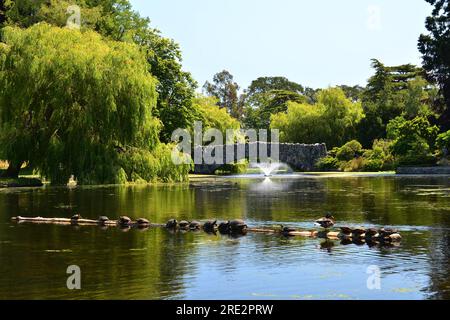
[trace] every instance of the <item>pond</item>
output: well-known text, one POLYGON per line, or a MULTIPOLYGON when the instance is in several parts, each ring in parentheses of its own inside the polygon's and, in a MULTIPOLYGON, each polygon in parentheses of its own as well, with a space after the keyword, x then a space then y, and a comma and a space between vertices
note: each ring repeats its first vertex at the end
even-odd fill
POLYGON ((450 180, 448 176, 425 177, 384 175, 378 176, 294 176, 267 179, 247 177, 197 178, 186 184, 143 186, 112 186, 67 188, 49 187, 33 189, 0 189, 0 299, 278 299, 450 299, 450 180), (332 212, 340 225, 381 227, 386 225, 398 228, 403 236, 402 242, 395 246, 344 245, 338 241, 298 238, 286 238, 278 235, 252 234, 237 238, 202 233, 175 233, 159 228, 144 231, 132 230, 126 232, 113 228, 18 224, 9 221, 14 216, 70 217, 74 212, 95 220, 100 214, 115 218, 122 214, 135 218, 144 217, 156 223, 164 223, 171 218, 196 220, 244 218, 251 226, 287 225, 299 228, 314 229, 313 221, 327 212, 332 212), (67 267, 75 264, 81 268, 81 290, 67 290, 67 267), (368 286, 372 266, 378 268, 381 276, 379 289, 368 286))

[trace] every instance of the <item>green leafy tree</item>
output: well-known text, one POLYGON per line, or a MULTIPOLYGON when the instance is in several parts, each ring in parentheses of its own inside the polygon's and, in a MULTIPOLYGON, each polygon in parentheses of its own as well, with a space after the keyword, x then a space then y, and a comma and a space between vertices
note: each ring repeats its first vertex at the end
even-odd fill
POLYGON ((395 160, 392 154, 392 141, 388 140, 381 139, 379 140, 375 140, 373 144, 372 149, 365 151, 363 155, 364 160, 364 171, 380 171, 393 170, 395 167, 395 160))
POLYGON ((397 161, 400 165, 416 165, 431 164, 435 163, 435 159, 433 155, 436 140, 439 130, 438 126, 432 126, 427 118, 423 116, 408 120, 403 117, 397 117, 390 122, 387 128, 388 134, 388 138, 393 141, 392 148, 392 152, 397 161))
POLYGON ((23 27, 27 27, 35 23, 39 22, 36 17, 38 11, 41 6, 44 2, 44 0, 38 0, 34 1, 30 0, 6 0, 1 3, 2 10, 3 22, 0 26, 3 27, 12 21, 18 26, 23 27))
POLYGON ((420 112, 425 111, 424 104, 427 97, 426 91, 430 90, 429 83, 422 79, 423 70, 410 64, 390 67, 385 65, 376 59, 372 59, 372 66, 375 70, 375 73, 369 80, 366 88, 362 95, 362 102, 366 118, 361 121, 359 130, 360 134, 359 139, 365 147, 370 147, 375 139, 386 138, 386 127, 390 120, 402 115, 406 112, 410 118, 417 116, 420 112))
POLYGON ((271 90, 271 91, 260 93, 252 96, 250 105, 246 105, 245 110, 245 123, 247 128, 258 129, 269 129, 271 116, 278 113, 287 111, 289 102, 303 103, 307 103, 307 98, 295 92, 283 90, 271 90))
POLYGON ((320 89, 315 89, 308 87, 306 87, 304 92, 304 96, 308 99, 308 103, 312 104, 317 103, 317 94, 322 90, 320 89))
POLYGON ((356 137, 358 125, 363 118, 364 120, 364 112, 360 102, 353 102, 345 96, 345 93, 340 88, 329 88, 318 93, 318 104, 324 106, 324 116, 328 124, 329 130, 328 132, 329 136, 329 145, 332 147, 342 145, 345 141, 349 141, 356 137))
POLYGON ((358 85, 354 86, 340 85, 339 88, 343 90, 347 98, 348 98, 354 102, 357 102, 361 100, 364 92, 364 88, 358 85))
POLYGON ((169 142, 172 132, 178 128, 192 128, 194 108, 192 104, 197 84, 190 74, 182 69, 182 57, 179 45, 172 40, 162 36, 159 30, 150 27, 150 20, 142 17, 133 10, 128 0, 13 0, 6 13, 8 24, 23 27, 27 27, 42 21, 61 27, 65 26, 69 15, 66 10, 70 5, 77 4, 81 9, 81 30, 91 29, 112 40, 124 42, 133 42, 142 47, 145 52, 150 72, 158 79, 157 88, 158 95, 156 115, 161 119, 163 126, 160 135, 162 141, 169 142))
POLYGON ((310 100, 304 95, 305 88, 301 85, 291 81, 284 77, 260 77, 252 82, 248 89, 246 89, 241 97, 241 102, 244 107, 245 113, 244 122, 247 128, 260 129, 269 129, 270 125, 270 119, 271 115, 286 111, 288 102, 306 103, 310 100))
POLYGON ((329 132, 330 130, 324 116, 325 111, 324 106, 320 105, 299 104, 290 102, 288 105, 288 111, 277 114, 271 116, 271 129, 276 129, 280 130, 280 139, 282 142, 297 143, 312 143, 327 142, 330 147, 329 132))
POLYGON ((299 84, 295 83, 284 77, 260 77, 252 82, 248 89, 246 91, 247 96, 251 97, 258 94, 265 93, 275 90, 280 90, 293 92, 299 94, 303 94, 305 90, 303 86, 299 84))
POLYGON ((450 147, 450 130, 437 136, 436 144, 439 149, 439 150, 444 156, 448 156, 449 155, 450 147))
POLYGON ((353 140, 343 145, 336 154, 337 159, 341 161, 349 161, 353 159, 362 155, 363 146, 357 141, 353 140))
POLYGON ((364 116, 360 102, 355 103, 345 97, 345 93, 340 88, 329 88, 318 93, 318 102, 314 105, 289 102, 287 112, 277 114, 272 116, 271 121, 271 128, 280 130, 280 139, 285 142, 308 143, 326 143, 329 148, 343 145, 347 141, 355 138, 357 126, 364 116))
POLYGON ((405 90, 400 93, 401 97, 402 104, 404 105, 403 109, 403 113, 404 117, 408 119, 412 119, 418 116, 434 116, 435 114, 432 109, 431 106, 438 95, 438 93, 434 87, 429 88, 429 83, 421 77, 417 77, 409 81, 405 90))
POLYGON ((72 173, 83 183, 104 183, 119 182, 122 171, 118 156, 130 149, 153 151, 159 144, 158 136, 161 123, 151 114, 156 106, 156 81, 147 70, 145 57, 135 44, 104 40, 97 34, 91 31, 82 32, 65 28, 60 28, 41 23, 25 29, 10 27, 4 28, 4 43, 1 47, 0 100, 0 143, 3 147, 3 154, 10 164, 8 174, 16 178, 23 163, 29 162, 54 183, 66 182, 72 173))
POLYGON ((438 84, 444 97, 446 107, 441 117, 441 123, 446 129, 450 129, 450 23, 450 0, 425 0, 430 4, 434 6, 432 13, 426 20, 426 28, 429 33, 420 35, 418 47, 423 56, 423 67, 426 71, 429 79, 438 84))
POLYGON ((212 84, 208 81, 204 84, 203 89, 205 94, 209 96, 216 97, 218 100, 218 105, 228 111, 230 115, 237 119, 241 119, 243 114, 242 106, 239 102, 239 91, 240 87, 234 80, 233 75, 229 71, 223 70, 223 71, 214 75, 212 84))
POLYGON ((213 97, 207 97, 199 95, 194 99, 194 106, 197 112, 198 118, 195 120, 203 122, 203 130, 212 129, 218 129, 226 137, 227 130, 240 130, 240 122, 236 119, 232 117, 225 109, 217 106, 217 98, 213 97))

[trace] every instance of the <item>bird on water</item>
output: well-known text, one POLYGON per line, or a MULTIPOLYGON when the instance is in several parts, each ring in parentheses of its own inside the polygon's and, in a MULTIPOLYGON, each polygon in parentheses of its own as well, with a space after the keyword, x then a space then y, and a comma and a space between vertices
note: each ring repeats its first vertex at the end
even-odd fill
POLYGON ((326 216, 320 219, 316 220, 315 225, 327 229, 331 228, 336 224, 336 220, 332 214, 328 213, 326 216))

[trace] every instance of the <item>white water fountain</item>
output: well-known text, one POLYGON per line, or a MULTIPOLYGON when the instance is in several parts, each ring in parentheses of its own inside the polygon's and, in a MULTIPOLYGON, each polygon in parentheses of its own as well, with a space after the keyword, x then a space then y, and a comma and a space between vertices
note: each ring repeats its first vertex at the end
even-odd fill
POLYGON ((283 163, 273 162, 268 162, 264 163, 252 164, 251 167, 259 169, 264 175, 266 177, 270 177, 274 175, 282 173, 283 174, 289 173, 293 173, 292 167, 291 169, 289 165, 283 163))

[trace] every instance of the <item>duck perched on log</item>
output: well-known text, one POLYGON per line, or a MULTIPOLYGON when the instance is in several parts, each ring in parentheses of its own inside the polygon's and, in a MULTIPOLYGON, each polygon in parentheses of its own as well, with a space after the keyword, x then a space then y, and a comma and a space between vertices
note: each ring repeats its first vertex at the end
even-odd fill
POLYGON ((348 227, 344 227, 346 226, 339 228, 341 229, 341 233, 345 235, 349 235, 351 236, 353 231, 352 228, 348 227))
POLYGON ((81 215, 77 214, 73 215, 71 218, 71 222, 74 223, 78 223, 78 221, 82 219, 81 215))
POLYGON ((367 228, 365 235, 366 233, 366 238, 369 239, 377 238, 379 235, 379 233, 377 229, 373 228, 369 228, 368 230, 367 228))
POLYGON ((366 229, 361 227, 356 227, 358 228, 353 228, 352 233, 354 238, 364 238, 366 233, 366 229))
POLYGON ((198 221, 192 221, 189 225, 189 229, 192 231, 197 231, 201 229, 202 227, 201 223, 198 221))
POLYGON ((109 222, 109 218, 105 216, 101 216, 98 218, 98 222, 100 225, 104 225, 109 222))
POLYGON ((226 222, 221 222, 218 227, 219 232, 222 234, 228 234, 230 233, 230 229, 229 227, 230 221, 226 222))
POLYGON ((349 227, 340 227, 342 236, 344 236, 346 238, 351 238, 353 234, 353 229, 349 227))
POLYGON ((340 230, 341 230, 340 235, 339 237, 344 240, 351 240, 353 237, 353 232, 352 228, 345 226, 343 227, 341 227, 340 230))
POLYGON ((379 231, 380 236, 383 237, 388 237, 394 234, 398 233, 398 230, 389 228, 381 228, 379 231))
MULTIPOLYGON (((132 227, 136 227, 144 229, 148 227, 165 227, 173 231, 180 230, 189 231, 190 229, 194 231, 199 230, 203 227, 206 232, 215 232, 216 228, 223 234, 236 236, 240 235, 244 235, 248 232, 272 234, 282 234, 288 236, 292 236, 310 238, 317 238, 333 240, 340 240, 344 243, 353 243, 359 245, 367 244, 370 245, 397 245, 401 242, 402 238, 397 229, 394 229, 385 227, 378 230, 374 228, 367 229, 360 227, 356 228, 344 227, 340 227, 340 231, 335 231, 325 230, 320 232, 316 230, 311 231, 305 230, 299 230, 289 227, 281 226, 281 229, 276 228, 249 228, 244 220, 238 219, 221 223, 217 226, 217 221, 208 221, 202 225, 200 222, 196 221, 191 222, 185 221, 178 222, 174 219, 170 220, 164 225, 152 224, 146 219, 141 218, 135 221, 126 216, 122 216, 117 220, 110 220, 105 216, 101 216, 97 220, 83 219, 79 214, 69 218, 21 217, 21 216, 10 218, 18 223, 55 224, 59 225, 90 226, 100 226, 103 228, 118 226, 124 231, 129 231, 132 227)), ((324 219, 334 219, 332 216, 324 219)))
POLYGON ((398 241, 402 239, 401 235, 399 234, 397 229, 385 228, 381 228, 379 231, 379 237, 380 241, 398 241))
POLYGON ((286 236, 292 236, 298 231, 294 228, 290 227, 288 227, 281 225, 281 233, 286 236))
POLYGON ((141 218, 137 220, 136 223, 139 228, 147 228, 151 225, 150 221, 144 218, 141 218))
POLYGON ((181 230, 188 230, 190 225, 190 222, 183 220, 184 221, 180 221, 178 225, 181 230))
POLYGON ((328 213, 326 216, 320 219, 316 220, 315 224, 325 229, 327 229, 331 228, 336 224, 336 220, 333 216, 332 214, 328 213))
POLYGON ((176 229, 178 226, 178 221, 176 219, 173 219, 169 220, 166 224, 166 228, 169 229, 176 229))
POLYGON ((229 222, 229 224, 230 232, 233 234, 241 234, 246 233, 248 227, 246 223, 242 220, 240 219, 236 219, 229 222))
POLYGON ((210 233, 214 233, 216 231, 217 225, 217 220, 212 221, 212 220, 205 222, 205 224, 203 226, 204 231, 210 233))
POLYGON ((120 217, 119 217, 118 221, 118 225, 122 227, 130 227, 130 226, 132 222, 131 218, 130 218, 127 216, 122 216, 120 217))
POLYGON ((223 234, 245 234, 247 231, 248 227, 246 223, 242 220, 240 219, 236 219, 231 221, 221 223, 218 228, 220 233, 223 234))

